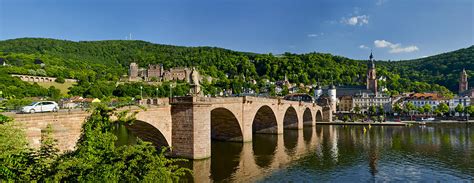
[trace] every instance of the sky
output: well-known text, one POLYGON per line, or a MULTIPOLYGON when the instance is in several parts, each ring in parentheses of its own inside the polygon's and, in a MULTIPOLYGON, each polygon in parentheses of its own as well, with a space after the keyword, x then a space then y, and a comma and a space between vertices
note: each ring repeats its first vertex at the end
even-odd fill
POLYGON ((42 37, 78 41, 130 39, 147 41, 154 43, 187 46, 215 46, 240 51, 280 54, 286 52, 299 53, 318 52, 329 53, 356 59, 366 59, 372 49, 377 60, 399 60, 419 58, 468 47, 474 44, 474 0, 284 0, 125 0, 0 0, 0 40, 28 37, 42 37))

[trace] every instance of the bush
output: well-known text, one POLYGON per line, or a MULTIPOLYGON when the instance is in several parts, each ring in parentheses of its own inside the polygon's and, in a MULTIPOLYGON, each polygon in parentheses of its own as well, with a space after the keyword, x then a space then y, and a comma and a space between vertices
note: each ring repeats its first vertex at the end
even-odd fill
POLYGON ((55 82, 60 83, 65 83, 65 79, 62 77, 58 77, 55 81, 55 82))

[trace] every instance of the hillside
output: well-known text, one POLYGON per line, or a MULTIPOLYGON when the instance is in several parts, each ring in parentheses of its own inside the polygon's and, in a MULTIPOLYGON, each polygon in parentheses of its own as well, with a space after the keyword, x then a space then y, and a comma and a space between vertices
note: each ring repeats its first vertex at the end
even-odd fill
MULTIPOLYGON (((340 85, 363 85, 365 80, 366 62, 322 53, 295 54, 287 53, 277 57, 270 54, 261 54, 247 53, 212 47, 186 47, 156 44, 140 41, 113 40, 109 41, 83 41, 77 42, 61 40, 38 38, 23 38, 0 41, 0 58, 4 58, 12 67, 2 68, 3 72, 12 73, 44 75, 67 78, 74 78, 93 83, 99 81, 117 81, 121 75, 127 74, 129 62, 136 62, 143 67, 149 64, 163 63, 165 68, 180 66, 195 66, 204 74, 218 79, 211 84, 205 83, 204 91, 234 88, 236 93, 244 86, 258 89, 264 86, 254 86, 243 81, 267 79, 274 81, 283 79, 286 74, 290 82, 297 83, 313 84, 317 82, 324 84, 334 83, 340 85), (39 59, 47 65, 43 69, 33 62, 39 59)), ((461 68, 474 69, 472 63, 474 59, 473 52, 474 47, 464 49, 421 59, 395 62, 377 62, 379 75, 387 76, 388 81, 380 84, 386 86, 395 93, 409 91, 438 91, 447 92, 443 85, 456 92, 458 72, 461 68)))
MULTIPOLYGON (((384 64, 388 70, 395 73, 399 73, 401 77, 419 81, 423 81, 429 83, 435 83, 446 87, 455 93, 458 89, 458 82, 460 73, 464 67, 466 70, 469 76, 474 77, 474 46, 471 47, 437 55, 419 59, 391 62, 384 64)), ((474 80, 470 79, 470 86, 474 86, 474 80)))

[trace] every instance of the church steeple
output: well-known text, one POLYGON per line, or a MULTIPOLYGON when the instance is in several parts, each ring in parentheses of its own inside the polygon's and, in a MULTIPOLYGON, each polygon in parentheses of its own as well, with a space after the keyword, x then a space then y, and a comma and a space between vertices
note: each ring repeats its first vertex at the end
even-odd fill
POLYGON ((468 76, 465 70, 464 68, 460 74, 459 87, 459 92, 460 94, 465 91, 468 90, 468 76))
POLYGON ((377 86, 376 71, 375 67, 374 58, 372 52, 372 50, 369 58, 367 65, 368 64, 367 76, 366 87, 367 85, 367 90, 371 90, 372 92, 376 94, 377 92, 377 86))
POLYGON ((373 51, 371 51, 368 62, 367 65, 368 63, 368 68, 370 69, 375 68, 375 66, 374 59, 372 58, 374 58, 372 52, 373 51))

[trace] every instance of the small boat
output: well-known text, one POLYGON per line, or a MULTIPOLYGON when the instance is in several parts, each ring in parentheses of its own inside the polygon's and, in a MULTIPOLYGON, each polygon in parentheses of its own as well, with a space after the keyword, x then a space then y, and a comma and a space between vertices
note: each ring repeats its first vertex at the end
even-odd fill
POLYGON ((421 121, 424 122, 429 121, 433 121, 436 119, 432 117, 428 117, 430 118, 422 118, 421 121))

